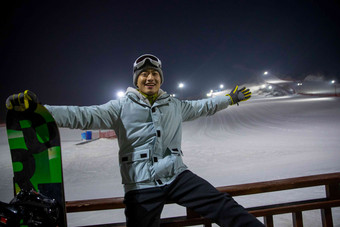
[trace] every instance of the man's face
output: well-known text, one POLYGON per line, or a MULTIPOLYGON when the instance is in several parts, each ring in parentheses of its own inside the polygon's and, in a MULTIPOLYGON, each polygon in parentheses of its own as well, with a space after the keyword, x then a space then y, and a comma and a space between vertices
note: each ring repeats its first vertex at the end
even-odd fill
POLYGON ((140 91, 145 94, 149 95, 153 95, 157 93, 159 91, 161 83, 161 78, 159 72, 153 69, 146 69, 139 74, 137 81, 137 85, 140 91))

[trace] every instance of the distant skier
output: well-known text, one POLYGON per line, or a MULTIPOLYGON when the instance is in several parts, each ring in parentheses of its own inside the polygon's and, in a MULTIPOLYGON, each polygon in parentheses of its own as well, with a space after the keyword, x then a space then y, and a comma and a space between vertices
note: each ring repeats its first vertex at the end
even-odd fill
MULTIPOLYGON (((128 87, 125 96, 117 100, 112 100, 105 104, 85 107, 73 106, 45 106, 55 118, 59 126, 80 129, 114 129, 117 135, 120 149, 119 154, 119 161, 122 179, 125 190, 125 197, 124 202, 126 206, 125 213, 128 226, 159 226, 161 213, 166 201, 172 201, 189 208, 205 217, 213 220, 221 226, 264 226, 254 216, 250 214, 229 195, 218 191, 212 185, 189 170, 182 160, 181 140, 182 134, 182 122, 214 114, 230 105, 237 104, 241 101, 247 101, 251 96, 251 92, 247 88, 238 89, 237 85, 228 95, 193 101, 182 101, 172 97, 160 88, 164 80, 161 61, 155 56, 150 54, 145 54, 136 59, 133 66, 133 83, 137 88, 128 87)), ((23 105, 27 102, 37 100, 36 97, 20 97, 14 100, 10 96, 7 101, 8 105, 23 105)))

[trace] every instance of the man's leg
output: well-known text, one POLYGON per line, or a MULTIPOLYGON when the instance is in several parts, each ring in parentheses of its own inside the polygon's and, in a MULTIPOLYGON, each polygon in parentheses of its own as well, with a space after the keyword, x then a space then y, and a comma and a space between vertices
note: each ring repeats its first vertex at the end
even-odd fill
POLYGON ((126 206, 125 211, 127 226, 130 227, 154 227, 159 226, 160 218, 161 213, 164 206, 164 200, 165 202, 164 194, 162 188, 154 188, 150 189, 146 189, 131 191, 125 194, 124 203, 126 206))
POLYGON ((265 226, 253 216, 250 214, 241 206, 228 194, 219 192, 208 182, 189 171, 184 171, 168 188, 168 199, 172 200, 182 205, 191 209, 205 217, 213 220, 221 226, 236 227, 240 226, 245 227, 265 226))

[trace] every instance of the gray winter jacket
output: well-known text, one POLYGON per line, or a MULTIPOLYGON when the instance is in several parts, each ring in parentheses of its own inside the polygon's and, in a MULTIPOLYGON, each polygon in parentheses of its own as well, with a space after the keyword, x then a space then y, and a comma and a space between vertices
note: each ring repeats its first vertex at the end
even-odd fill
POLYGON ((112 129, 116 132, 120 149, 119 154, 119 161, 122 179, 126 192, 133 190, 160 186, 171 183, 181 172, 187 169, 182 160, 181 142, 182 132, 182 122, 195 119, 202 116, 211 115, 227 107, 230 102, 230 98, 226 96, 219 96, 214 98, 192 101, 181 101, 160 90, 158 99, 151 106, 148 100, 143 96, 134 88, 128 88, 125 97, 115 100, 110 101, 102 105, 84 107, 74 106, 46 106, 56 120, 58 126, 63 127, 82 129, 112 129))

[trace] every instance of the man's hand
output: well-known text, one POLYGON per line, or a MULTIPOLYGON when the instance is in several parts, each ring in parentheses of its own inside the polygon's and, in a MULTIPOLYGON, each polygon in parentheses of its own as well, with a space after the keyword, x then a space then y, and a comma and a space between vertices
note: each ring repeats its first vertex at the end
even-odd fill
POLYGON ((251 96, 251 93, 249 89, 246 89, 246 87, 244 87, 238 90, 238 85, 236 85, 230 93, 225 96, 229 96, 231 99, 231 105, 237 104, 238 106, 238 102, 244 101, 248 100, 251 96))
POLYGON ((6 107, 8 110, 23 111, 27 110, 28 109, 33 106, 35 106, 38 102, 37 96, 32 92, 28 90, 25 91, 25 92, 17 94, 12 95, 7 98, 6 103, 6 107))

